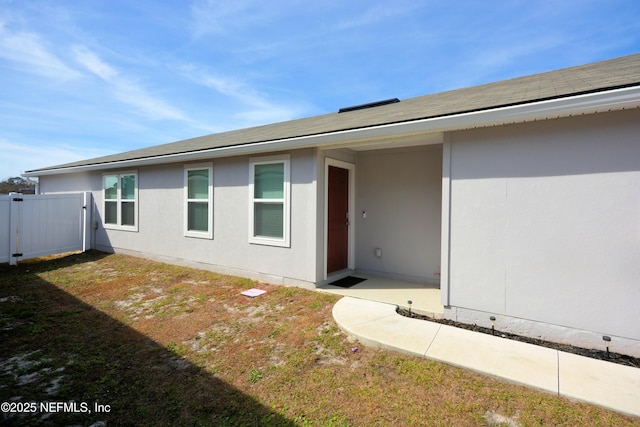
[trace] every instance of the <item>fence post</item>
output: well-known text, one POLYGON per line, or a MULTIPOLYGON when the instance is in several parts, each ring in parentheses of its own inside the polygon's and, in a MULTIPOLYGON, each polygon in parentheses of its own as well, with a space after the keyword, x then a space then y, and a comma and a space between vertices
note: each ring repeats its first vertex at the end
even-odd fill
POLYGON ((10 226, 11 228, 10 219, 10 196, 6 195, 0 195, 0 246, 0 263, 6 262, 10 262, 11 249, 9 235, 10 237, 10 226))
POLYGON ((20 211, 22 199, 18 193, 10 193, 9 204, 10 204, 9 215, 9 265, 17 265, 20 255, 19 251, 20 247, 20 238, 19 234, 20 230, 20 211))

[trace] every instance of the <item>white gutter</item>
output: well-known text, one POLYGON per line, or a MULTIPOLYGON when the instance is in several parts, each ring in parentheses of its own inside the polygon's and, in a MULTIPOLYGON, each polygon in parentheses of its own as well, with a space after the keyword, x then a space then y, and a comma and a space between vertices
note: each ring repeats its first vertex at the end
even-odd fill
POLYGON ((625 88, 511 106, 479 111, 377 126, 255 143, 209 149, 199 151, 165 155, 48 170, 25 172, 22 176, 33 177, 119 168, 123 168, 225 157, 313 147, 339 145, 346 146, 359 142, 417 134, 424 134, 541 120, 640 107, 640 86, 625 88))

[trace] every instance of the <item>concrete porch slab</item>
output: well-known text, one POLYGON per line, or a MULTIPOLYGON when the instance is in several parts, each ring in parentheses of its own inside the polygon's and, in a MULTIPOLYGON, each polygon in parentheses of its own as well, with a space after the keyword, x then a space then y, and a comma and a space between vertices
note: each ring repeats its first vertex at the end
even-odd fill
POLYGON ((390 304, 404 308, 408 308, 408 301, 412 300, 412 310, 417 313, 432 316, 430 317, 441 318, 443 313, 443 307, 440 300, 440 290, 437 285, 424 283, 406 281, 376 276, 365 274, 353 273, 354 276, 368 279, 350 288, 343 288, 331 285, 324 285, 316 289, 319 291, 390 304))

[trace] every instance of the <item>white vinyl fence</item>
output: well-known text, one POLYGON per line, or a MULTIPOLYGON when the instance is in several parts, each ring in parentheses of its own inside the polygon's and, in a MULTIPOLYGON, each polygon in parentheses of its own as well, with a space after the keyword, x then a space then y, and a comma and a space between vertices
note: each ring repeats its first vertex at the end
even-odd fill
POLYGON ((0 262, 8 262, 14 266, 20 260, 58 253, 80 250, 84 251, 90 248, 91 193, 73 193, 71 194, 34 195, 13 194, 0 196, 0 262))

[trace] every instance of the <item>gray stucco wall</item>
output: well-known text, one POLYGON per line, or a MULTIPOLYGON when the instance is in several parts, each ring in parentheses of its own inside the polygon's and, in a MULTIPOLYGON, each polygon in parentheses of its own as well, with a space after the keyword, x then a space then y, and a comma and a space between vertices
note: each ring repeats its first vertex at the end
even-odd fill
POLYGON ((218 271, 263 279, 276 283, 310 286, 316 280, 316 180, 316 162, 313 149, 282 153, 290 154, 291 176, 291 248, 286 248, 253 244, 249 244, 249 196, 248 192, 249 170, 249 156, 214 159, 210 161, 213 165, 213 200, 214 212, 213 239, 185 237, 183 228, 184 206, 184 167, 184 163, 138 168, 138 232, 105 229, 102 224, 103 212, 102 173, 43 177, 41 187, 42 192, 93 191, 98 228, 95 232, 95 246, 97 250, 124 252, 168 261, 195 264, 218 271))
POLYGON ((78 192, 91 191, 95 193, 96 191, 101 190, 101 175, 89 172, 85 173, 65 174, 44 176, 39 178, 39 192, 42 194, 49 194, 73 192, 78 192))
POLYGON ((356 265, 358 270, 405 279, 439 283, 440 275, 440 256, 442 169, 442 144, 359 152, 357 160, 356 203, 356 265), (381 248, 382 256, 376 257, 375 248, 381 248))
POLYGON ((488 323, 489 312, 501 315, 498 320, 513 324, 530 321, 535 334, 542 335, 548 330, 565 328, 589 332, 592 337, 581 341, 601 347, 601 336, 607 334, 625 340, 639 352, 640 326, 640 237, 640 110, 633 110, 533 123, 458 132, 450 135, 451 147, 450 277, 450 317, 461 316, 478 323, 488 323))

